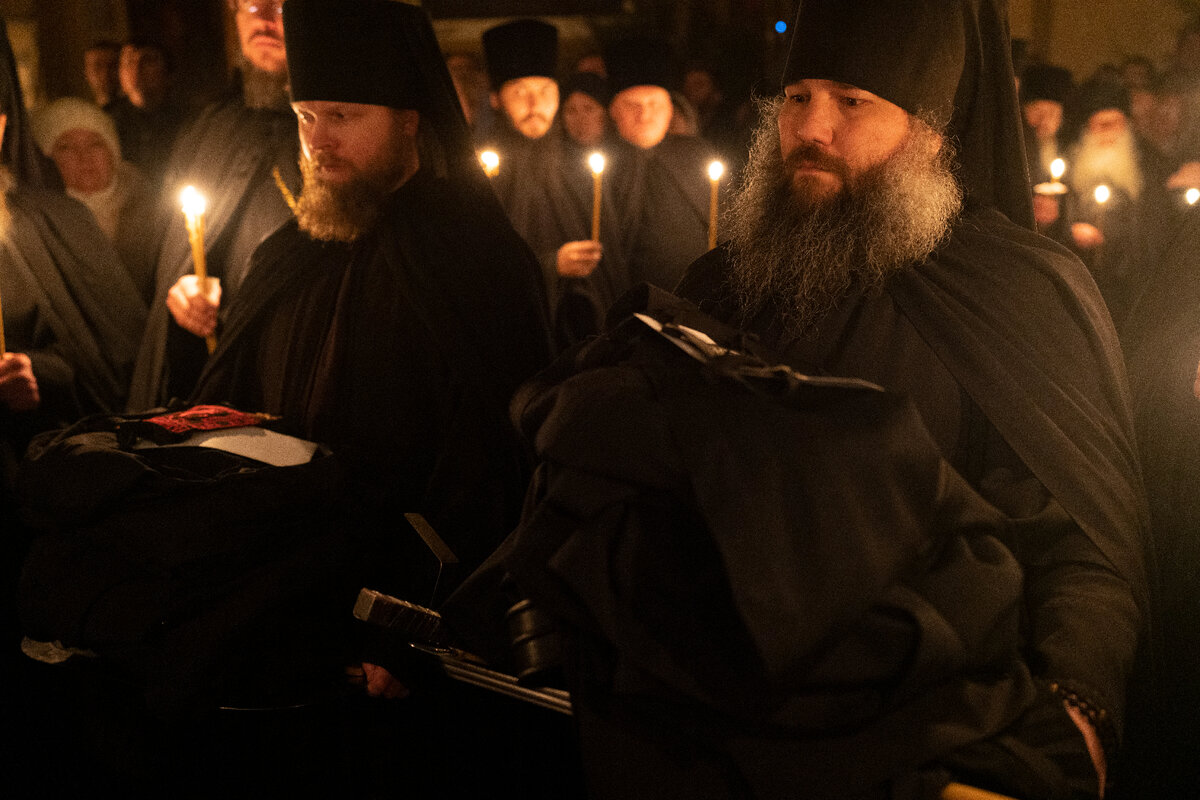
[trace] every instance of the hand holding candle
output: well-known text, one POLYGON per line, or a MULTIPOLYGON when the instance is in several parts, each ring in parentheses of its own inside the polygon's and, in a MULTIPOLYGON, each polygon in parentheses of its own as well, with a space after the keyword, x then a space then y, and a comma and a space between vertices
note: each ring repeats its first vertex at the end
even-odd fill
MULTIPOLYGON (((203 195, 190 185, 183 189, 180 198, 193 257, 194 273, 203 287, 207 287, 208 283, 204 245, 204 213, 206 209, 206 201, 203 195)), ((215 350, 216 344, 215 335, 205 336, 207 348, 210 354, 215 350)))
POLYGON ((711 185, 708 246, 710 250, 716 247, 717 239, 718 205, 719 191, 719 182, 724 172, 724 165, 719 161, 712 161, 707 169, 711 185))
POLYGON ((480 153, 479 157, 485 171, 485 175, 489 178, 494 178, 498 173, 500 160, 498 155, 495 151, 487 150, 480 153))
POLYGON ((596 151, 589 157, 588 162, 593 174, 593 208, 591 238, 595 241, 600 241, 600 221, 602 190, 602 176, 605 166, 605 157, 596 151))

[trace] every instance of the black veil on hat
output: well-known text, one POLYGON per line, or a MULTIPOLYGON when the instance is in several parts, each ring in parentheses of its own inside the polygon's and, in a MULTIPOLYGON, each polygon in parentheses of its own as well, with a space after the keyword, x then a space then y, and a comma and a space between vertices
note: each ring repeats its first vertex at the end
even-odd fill
POLYGON ((0 161, 10 169, 18 186, 62 190, 61 181, 55 168, 46 159, 37 147, 33 137, 28 114, 23 99, 18 76, 15 57, 6 32, 0 39, 0 58, 4 62, 0 70, 0 112, 8 115, 0 156, 0 161))
POLYGON ((957 142, 960 180, 969 206, 997 208, 1018 224, 1033 229, 1032 203, 1024 153, 1023 134, 1012 65, 1006 0, 805 0, 798 11, 788 62, 783 75, 784 86, 806 77, 848 83, 878 95, 911 113, 929 114, 949 123, 945 132, 957 142))
POLYGON ((290 0, 282 6, 292 100, 348 102, 418 110, 423 128, 431 134, 448 178, 464 180, 490 195, 491 190, 476 157, 468 127, 429 18, 423 10, 400 0, 290 0))
POLYGON ((553 79, 557 72, 558 48, 558 31, 554 26, 536 19, 521 19, 493 27, 484 32, 482 41, 488 73, 492 89, 497 92, 507 81, 532 76, 545 77, 553 79))

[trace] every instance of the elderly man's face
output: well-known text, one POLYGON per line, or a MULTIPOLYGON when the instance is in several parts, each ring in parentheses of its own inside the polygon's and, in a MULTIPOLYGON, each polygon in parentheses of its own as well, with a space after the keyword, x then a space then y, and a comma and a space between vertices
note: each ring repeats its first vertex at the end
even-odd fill
POLYGON ((1128 118, 1124 112, 1118 109, 1103 109, 1092 114, 1088 119, 1086 128, 1087 132, 1095 143, 1102 146, 1114 146, 1128 129, 1128 118))
POLYGON ((286 55, 283 34, 281 11, 283 0, 236 0, 236 26, 243 55, 252 66, 267 73, 282 74, 286 68, 286 55))
POLYGON ((856 87, 828 80, 805 79, 785 87, 785 100, 778 117, 781 151, 785 169, 790 173, 793 192, 815 200, 832 197, 843 190, 847 182, 872 167, 883 163, 901 146, 909 130, 909 116, 907 112, 883 98, 856 87))
POLYGON ((506 81, 495 96, 493 102, 507 114, 515 128, 527 138, 538 139, 547 133, 558 111, 559 103, 559 86, 552 78, 537 76, 527 76, 506 81))
POLYGON ((650 85, 640 85, 627 88, 617 94, 610 105, 610 114, 621 137, 635 146, 645 149, 657 146, 667 135, 673 115, 673 107, 669 92, 661 87, 650 85))

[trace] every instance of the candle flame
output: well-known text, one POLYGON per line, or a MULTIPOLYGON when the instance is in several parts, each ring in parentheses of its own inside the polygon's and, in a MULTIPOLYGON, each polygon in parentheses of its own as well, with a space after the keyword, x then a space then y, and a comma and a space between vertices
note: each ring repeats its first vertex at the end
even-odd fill
POLYGON ((1111 197, 1111 190, 1107 185, 1101 184, 1094 189, 1094 199, 1099 204, 1104 204, 1108 202, 1111 197))
POLYGON ((1189 205, 1195 205, 1200 199, 1200 188, 1193 188, 1188 189, 1185 194, 1185 199, 1189 205))
POLYGON ((199 217, 205 213, 206 207, 206 198, 194 186, 188 185, 181 191, 180 198, 184 214, 191 218, 199 217))
POLYGON ((600 152, 594 152, 589 156, 588 161, 590 167, 594 174, 598 174, 602 173, 606 165, 606 159, 600 152))
POLYGON ((1061 179, 1065 173, 1066 169, 1066 165, 1065 160, 1061 158, 1057 158, 1052 161, 1050 167, 1050 173, 1053 180, 1057 181, 1061 179))
POLYGON ((487 150, 479 154, 480 161, 486 170, 490 173, 496 170, 499 165, 499 156, 495 151, 487 150))
POLYGON ((709 165, 708 170, 708 174, 711 181, 719 181, 722 176, 723 176, 725 169, 724 165, 719 161, 712 161, 709 165))

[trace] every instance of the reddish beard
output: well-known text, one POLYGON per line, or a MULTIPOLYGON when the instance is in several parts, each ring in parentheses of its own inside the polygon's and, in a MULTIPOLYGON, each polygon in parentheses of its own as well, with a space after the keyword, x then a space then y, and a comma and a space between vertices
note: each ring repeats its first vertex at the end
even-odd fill
POLYGON ((304 183, 297 205, 296 212, 300 228, 317 240, 352 242, 371 228, 379 218, 382 206, 391 191, 377 177, 353 175, 345 181, 334 183, 319 176, 318 167, 344 167, 349 164, 345 160, 326 154, 319 154, 312 158, 301 157, 300 165, 304 183))

